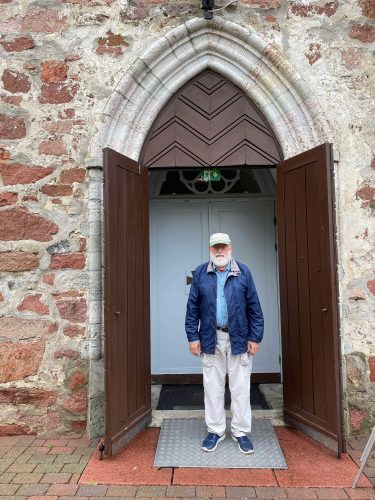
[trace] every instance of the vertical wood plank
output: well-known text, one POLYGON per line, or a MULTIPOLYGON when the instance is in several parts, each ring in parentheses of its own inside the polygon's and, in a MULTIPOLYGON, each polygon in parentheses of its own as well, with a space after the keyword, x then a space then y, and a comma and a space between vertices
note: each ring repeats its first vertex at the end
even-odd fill
POLYGON ((285 229, 285 251, 286 261, 287 291, 289 339, 289 348, 290 395, 290 400, 292 405, 300 407, 302 403, 301 372, 301 365, 300 356, 301 350, 300 341, 299 308, 298 277, 296 243, 297 239, 296 228, 295 191, 295 177, 294 170, 285 176, 285 220, 287 221, 285 229))
MULTIPOLYGON (((128 279, 127 283, 128 291, 128 328, 129 332, 128 337, 128 348, 127 365, 129 381, 132 381, 128 385, 128 392, 129 412, 132 413, 136 410, 136 386, 135 382, 137 373, 137 368, 136 364, 137 358, 137 336, 136 307, 137 297, 135 292, 136 280, 137 279, 135 265, 136 265, 135 244, 137 229, 135 225, 135 214, 137 206, 137 201, 132 196, 127 207, 128 221, 127 243, 128 253, 128 258, 126 262, 128 273, 128 279)), ((134 174, 128 178, 128 193, 135 193, 136 185, 136 180, 134 174)))
MULTIPOLYGON (((117 177, 116 182, 117 217, 118 219, 116 239, 117 245, 117 276, 115 277, 117 284, 116 309, 121 314, 115 317, 118 327, 118 336, 116 348, 116 359, 115 367, 117 374, 116 381, 116 387, 128 388, 128 374, 127 370, 119 370, 128 356, 128 347, 127 343, 128 333, 128 289, 127 285, 128 281, 128 274, 127 266, 123 265, 128 259, 127 237, 128 225, 128 221, 126 217, 122 217, 122 214, 126 213, 128 200, 126 189, 127 183, 127 174, 126 170, 120 168, 116 168, 117 177)), ((125 421, 129 415, 128 398, 125 393, 125 397, 119 399, 116 403, 116 407, 118 407, 118 425, 125 421)))
POLYGON ((289 353, 290 346, 289 327, 288 304, 286 258, 286 221, 285 198, 285 175, 278 175, 277 180, 277 198, 278 238, 278 253, 280 284, 280 314, 282 329, 282 338, 283 380, 283 395, 284 405, 289 407, 291 403, 292 391, 291 386, 290 367, 291 365, 289 353))
POLYGON ((326 421, 326 399, 325 380, 326 378, 324 356, 324 340, 322 324, 321 299, 321 283, 322 279, 321 270, 321 263, 320 242, 319 219, 318 173, 317 169, 318 167, 316 164, 311 168, 306 169, 306 183, 308 187, 306 192, 307 212, 308 254, 310 291, 311 327, 313 334, 311 349, 312 349, 312 368, 314 392, 314 407, 315 415, 323 421, 326 421))
MULTIPOLYGON (((329 198, 328 185, 330 185, 330 170, 327 172, 325 168, 321 168, 318 175, 320 189, 318 190, 320 235, 320 255, 326 257, 321 259, 321 275, 322 279, 321 290, 322 306, 321 310, 322 324, 322 330, 324 342, 324 366, 334 361, 334 365, 338 370, 338 359, 335 360, 335 340, 331 334, 334 323, 336 312, 332 306, 331 298, 335 288, 335 281, 330 264, 333 256, 331 250, 333 242, 330 236, 331 225, 330 222, 330 203, 326 203, 329 198)), ((325 376, 326 392, 326 404, 327 420, 333 423, 331 425, 337 425, 336 420, 336 389, 336 381, 334 377, 325 376)), ((321 154, 321 164, 325 163, 326 157, 323 151, 321 154)))
POLYGON ((298 307, 300 357, 301 399, 302 408, 309 413, 314 413, 313 377, 312 374, 312 353, 311 349, 313 340, 310 325, 310 292, 308 252, 307 214, 306 197, 306 170, 303 168, 298 168, 295 172, 295 205, 296 227, 296 251, 298 282, 298 286, 299 308, 298 307))

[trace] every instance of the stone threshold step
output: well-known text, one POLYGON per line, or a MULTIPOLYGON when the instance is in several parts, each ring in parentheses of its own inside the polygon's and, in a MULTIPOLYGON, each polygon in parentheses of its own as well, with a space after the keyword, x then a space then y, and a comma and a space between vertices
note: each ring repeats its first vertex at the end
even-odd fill
MULTIPOLYGON (((167 418, 172 419, 195 418, 200 419, 204 419, 204 410, 152 410, 152 420, 148 427, 161 427, 162 421, 167 418)), ((266 418, 271 420, 274 426, 284 426, 286 425, 283 419, 283 413, 282 409, 272 410, 252 410, 252 418, 266 418)), ((230 419, 231 415, 230 410, 226 410, 226 417, 230 419)))

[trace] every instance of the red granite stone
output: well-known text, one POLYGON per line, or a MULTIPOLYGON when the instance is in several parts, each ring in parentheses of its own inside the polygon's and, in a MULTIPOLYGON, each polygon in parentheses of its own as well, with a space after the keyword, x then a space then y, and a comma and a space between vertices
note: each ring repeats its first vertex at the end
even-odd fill
POLYGON ((0 172, 2 176, 3 184, 8 185, 27 184, 36 182, 54 172, 54 167, 30 166, 24 164, 16 163, 11 164, 0 164, 0 172))
POLYGON ((5 40, 5 36, 1 36, 0 43, 6 52, 19 52, 31 49, 35 47, 35 43, 33 38, 29 35, 22 36, 16 37, 10 40, 5 40))
POLYGON ((68 66, 62 61, 49 60, 51 61, 46 61, 42 63, 41 80, 46 83, 54 83, 62 81, 67 79, 67 74, 68 66))
POLYGON ((4 114, 0 114, 0 138, 10 140, 16 139, 20 139, 26 136, 26 127, 25 122, 23 117, 15 116, 9 116, 4 114))

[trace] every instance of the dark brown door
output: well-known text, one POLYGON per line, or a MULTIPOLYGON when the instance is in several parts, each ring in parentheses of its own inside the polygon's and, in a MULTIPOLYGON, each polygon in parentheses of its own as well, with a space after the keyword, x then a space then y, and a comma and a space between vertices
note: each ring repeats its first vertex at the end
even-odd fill
POLYGON ((106 422, 105 445, 106 453, 110 455, 115 454, 149 423, 151 416, 150 373, 149 294, 148 177, 146 168, 107 147, 104 151, 105 263, 105 302, 104 313, 105 317, 106 407, 106 422))
POLYGON ((335 247, 335 229, 333 217, 333 199, 332 178, 333 172, 332 149, 331 144, 324 144, 280 163, 277 168, 278 224, 281 306, 284 404, 284 417, 286 422, 302 430, 340 453, 344 450, 340 397, 340 376, 335 247))

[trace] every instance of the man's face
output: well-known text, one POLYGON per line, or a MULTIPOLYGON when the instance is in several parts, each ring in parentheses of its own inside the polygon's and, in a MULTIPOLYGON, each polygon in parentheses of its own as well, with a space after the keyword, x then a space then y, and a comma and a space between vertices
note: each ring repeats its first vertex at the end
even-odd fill
POLYGON ((232 255, 232 245, 218 244, 208 248, 210 252, 210 257, 215 266, 219 268, 225 267, 231 259, 232 255))

